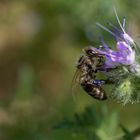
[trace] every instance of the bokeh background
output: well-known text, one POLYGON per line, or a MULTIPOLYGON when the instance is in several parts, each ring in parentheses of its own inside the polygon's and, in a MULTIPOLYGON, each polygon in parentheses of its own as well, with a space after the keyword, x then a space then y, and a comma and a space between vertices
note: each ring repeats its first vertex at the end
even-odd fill
MULTIPOLYGON (((126 15, 128 32, 133 36, 135 40, 139 40, 140 26, 140 2, 137 0, 130 1, 130 0, 71 0, 68 1, 64 0, 1 0, 0 3, 0 139, 3 140, 75 140, 112 140, 119 139, 126 133, 128 133, 136 129, 140 124, 140 113, 139 104, 129 104, 124 106, 110 99, 106 101, 97 101, 89 96, 80 88, 76 89, 74 94, 75 100, 72 98, 71 85, 72 79, 75 72, 75 66, 77 59, 82 52, 81 50, 85 47, 91 45, 98 47, 99 41, 99 36, 103 35, 106 42, 114 47, 114 39, 107 33, 98 28, 94 23, 99 22, 103 24, 108 21, 118 25, 113 9, 114 5, 121 20, 126 15)), ((106 93, 111 89, 108 86, 106 93)), ((126 138, 130 140, 131 136, 126 138)))

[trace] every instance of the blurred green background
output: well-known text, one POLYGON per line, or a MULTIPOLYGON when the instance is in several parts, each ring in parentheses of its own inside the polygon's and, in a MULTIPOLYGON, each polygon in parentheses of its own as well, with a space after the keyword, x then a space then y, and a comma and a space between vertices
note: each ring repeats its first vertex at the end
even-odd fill
POLYGON ((97 22, 104 24, 105 19, 106 20, 118 25, 112 8, 115 6, 121 19, 126 15, 127 21, 127 26, 133 37, 137 40, 140 32, 140 2, 137 0, 81 0, 22 0, 1 0, 0 3, 0 139, 3 140, 76 140, 111 140, 120 139, 126 132, 128 135, 125 139, 133 140, 132 136, 129 133, 137 128, 140 124, 140 115, 139 104, 131 104, 124 106, 114 101, 109 99, 106 101, 97 101, 89 96, 81 89, 76 89, 75 94, 76 100, 73 100, 71 89, 71 83, 75 70, 76 59, 79 57, 84 47, 89 45, 98 46, 99 38, 101 34, 104 36, 106 42, 111 45, 113 44, 113 38, 107 33, 99 29, 95 24, 97 22))

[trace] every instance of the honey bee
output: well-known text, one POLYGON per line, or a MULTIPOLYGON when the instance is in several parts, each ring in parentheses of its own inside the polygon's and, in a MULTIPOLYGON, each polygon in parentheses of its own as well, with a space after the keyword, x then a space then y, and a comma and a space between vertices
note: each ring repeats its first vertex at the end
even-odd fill
POLYGON ((94 48, 88 47, 83 50, 84 52, 82 56, 80 57, 76 66, 77 68, 74 78, 75 81, 79 83, 84 90, 84 91, 88 93, 88 95, 89 95, 98 100, 106 100, 107 98, 107 96, 103 88, 101 86, 106 83, 105 82, 104 80, 98 80, 96 79, 96 75, 98 71, 103 65, 105 60, 104 55, 100 53, 94 48))

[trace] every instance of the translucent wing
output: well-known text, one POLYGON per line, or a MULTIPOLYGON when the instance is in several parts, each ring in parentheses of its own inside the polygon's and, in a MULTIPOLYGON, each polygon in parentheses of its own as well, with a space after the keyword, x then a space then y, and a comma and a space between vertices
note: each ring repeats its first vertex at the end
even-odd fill
POLYGON ((71 86, 71 90, 72 96, 75 102, 76 99, 75 98, 75 92, 74 92, 76 87, 78 86, 79 82, 80 75, 81 73, 79 69, 78 68, 75 72, 75 73, 72 80, 71 86))

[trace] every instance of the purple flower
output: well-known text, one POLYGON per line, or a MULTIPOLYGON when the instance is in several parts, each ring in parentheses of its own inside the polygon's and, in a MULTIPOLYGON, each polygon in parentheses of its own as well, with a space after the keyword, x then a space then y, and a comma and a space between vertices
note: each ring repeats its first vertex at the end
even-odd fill
POLYGON ((124 18, 122 25, 115 10, 116 17, 120 26, 120 29, 117 28, 117 27, 110 23, 108 23, 112 28, 113 26, 113 31, 98 23, 97 24, 97 25, 111 34, 115 37, 116 41, 116 46, 117 50, 115 51, 109 48, 107 44, 102 40, 101 41, 101 47, 97 50, 101 53, 105 55, 106 59, 105 63, 104 68, 116 68, 114 67, 122 65, 126 66, 130 66, 134 64, 135 62, 135 49, 134 51, 135 44, 132 38, 126 33, 124 27, 125 29, 125 20, 124 18))
POLYGON ((114 50, 113 50, 107 45, 103 39, 101 39, 101 44, 97 50, 98 51, 105 56, 105 62, 103 66, 100 69, 105 75, 107 79, 105 83, 110 83, 114 85, 111 92, 111 97, 124 104, 131 102, 132 103, 138 102, 140 98, 140 93, 139 95, 140 88, 139 83, 140 85, 140 50, 139 48, 132 38, 125 30, 125 18, 124 18, 122 23, 121 23, 115 9, 115 11, 116 17, 119 24, 119 28, 110 23, 107 24, 112 28, 110 29, 109 29, 102 25, 98 23, 97 24, 98 26, 108 32, 115 37, 116 42, 115 45, 116 49, 114 50))

